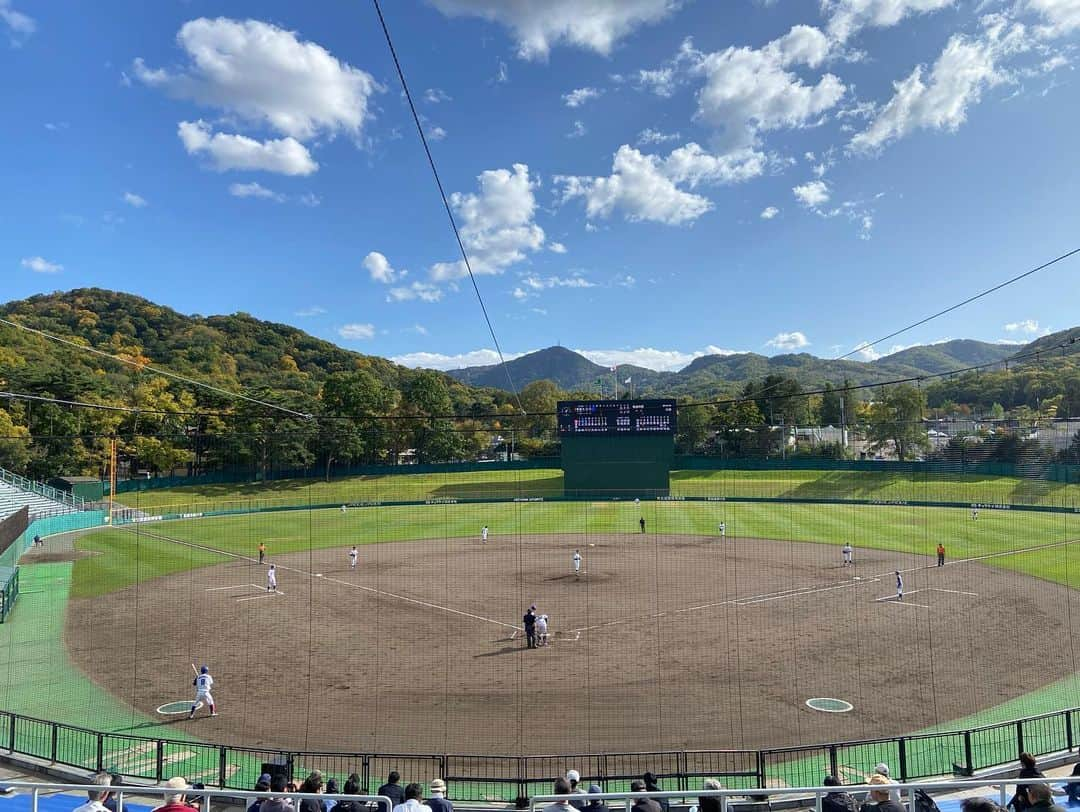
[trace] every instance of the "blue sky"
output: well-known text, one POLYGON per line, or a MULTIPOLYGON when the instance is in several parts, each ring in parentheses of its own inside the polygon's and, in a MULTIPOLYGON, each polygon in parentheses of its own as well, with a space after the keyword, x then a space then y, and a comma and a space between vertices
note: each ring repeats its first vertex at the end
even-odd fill
MULTIPOLYGON (((1070 0, 387 0, 386 15, 502 346, 510 356, 560 343, 602 362, 675 369, 710 351, 804 351, 830 358, 1077 246, 1080 101, 1076 71, 1080 5, 1070 0)), ((358 351, 441 368, 492 361, 492 344, 433 183, 371 5, 278 2, 40 2, 0 0, 0 68, 5 76, 0 251, 3 300, 88 285, 130 291, 191 314, 245 313, 290 324, 358 351)), ((1018 342, 1080 323, 1080 260, 1073 259, 901 338, 904 345, 959 337, 1018 342)))

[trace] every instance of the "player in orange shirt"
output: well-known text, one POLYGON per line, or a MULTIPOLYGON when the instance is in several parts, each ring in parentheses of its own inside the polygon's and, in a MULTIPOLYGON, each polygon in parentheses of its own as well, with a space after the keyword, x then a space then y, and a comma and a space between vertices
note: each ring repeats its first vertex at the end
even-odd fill
POLYGON ((264 563, 266 550, 266 546, 264 542, 260 542, 258 546, 258 560, 259 564, 264 563))
POLYGON ((945 562, 945 548, 943 544, 939 542, 937 549, 937 566, 940 567, 944 566, 945 562))

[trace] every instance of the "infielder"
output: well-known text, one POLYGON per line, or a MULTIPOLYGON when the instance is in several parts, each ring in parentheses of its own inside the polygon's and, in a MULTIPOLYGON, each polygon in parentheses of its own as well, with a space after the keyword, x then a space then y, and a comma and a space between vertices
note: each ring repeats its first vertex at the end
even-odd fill
POLYGON ((722 539, 726 537, 726 522, 721 521, 718 527, 720 536, 722 539))
POLYGON ((271 564, 267 572, 267 591, 277 593, 277 582, 275 565, 271 564))
POLYGON ((189 715, 189 719, 194 717, 199 702, 202 701, 207 705, 210 710, 210 716, 217 716, 216 707, 215 702, 210 691, 214 681, 210 674, 207 666, 203 665, 195 679, 193 681, 193 685, 196 689, 196 697, 192 704, 189 715))
POLYGON ((536 618, 536 624, 537 646, 544 646, 548 645, 548 623, 549 619, 547 614, 543 614, 536 618))
POLYGON ((358 555, 358 551, 356 546, 354 545, 348 554, 350 562, 350 569, 355 569, 357 564, 358 555))
POLYGON ((580 577, 582 557, 580 554, 579 550, 575 550, 575 551, 572 557, 572 563, 575 576, 580 577))
POLYGON ((853 549, 850 543, 845 543, 842 548, 843 566, 846 567, 853 565, 853 549))
POLYGON ((899 571, 895 571, 896 580, 897 600, 902 601, 903 600, 904 584, 901 572, 899 571))
POLYGON ((482 543, 486 543, 488 539, 489 529, 487 525, 483 525, 481 532, 481 537, 482 543))

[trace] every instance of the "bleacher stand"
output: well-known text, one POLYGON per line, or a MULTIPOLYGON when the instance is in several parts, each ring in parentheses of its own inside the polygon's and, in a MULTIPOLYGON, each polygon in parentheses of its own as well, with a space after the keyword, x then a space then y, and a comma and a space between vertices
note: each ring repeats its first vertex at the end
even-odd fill
POLYGON ((68 493, 34 481, 0 468, 0 521, 25 506, 29 506, 30 520, 76 512, 84 509, 83 500, 68 493))

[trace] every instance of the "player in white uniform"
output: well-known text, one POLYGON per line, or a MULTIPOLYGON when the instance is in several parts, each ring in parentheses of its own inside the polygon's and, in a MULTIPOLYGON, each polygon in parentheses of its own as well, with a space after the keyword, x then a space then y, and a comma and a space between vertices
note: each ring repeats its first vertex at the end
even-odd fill
POLYGON ((349 552, 350 568, 355 570, 357 563, 358 555, 358 551, 355 544, 349 552))
POLYGON ((900 571, 895 571, 896 580, 897 600, 902 601, 903 600, 904 586, 902 575, 900 571))
POLYGON ((340 509, 340 510, 343 515, 347 513, 347 506, 343 504, 340 509))
POLYGON ((544 646, 548 645, 548 616, 544 614, 537 617, 536 622, 536 626, 537 642, 539 646, 544 646))
POLYGON ((576 576, 580 577, 582 557, 579 550, 575 550, 572 559, 573 569, 576 576))
POLYGON ((271 564, 267 572, 267 592, 277 592, 277 581, 275 565, 271 564))
POLYGON ((217 716, 216 707, 215 702, 210 691, 214 682, 213 678, 210 674, 207 666, 203 665, 193 682, 196 689, 196 696, 191 707, 189 715, 189 719, 194 717, 199 702, 202 701, 209 708, 211 716, 217 716))
POLYGON ((971 512, 972 516, 972 520, 977 520, 978 516, 978 509, 973 507, 971 512))
POLYGON ((488 539, 489 530, 487 525, 483 525, 481 532, 482 543, 486 543, 488 539))
POLYGON ((843 564, 845 567, 853 565, 853 549, 850 543, 845 543, 842 548, 843 564))
POLYGON ((719 532, 721 538, 726 538, 726 522, 721 521, 718 526, 719 532))

